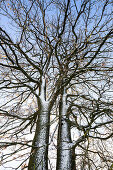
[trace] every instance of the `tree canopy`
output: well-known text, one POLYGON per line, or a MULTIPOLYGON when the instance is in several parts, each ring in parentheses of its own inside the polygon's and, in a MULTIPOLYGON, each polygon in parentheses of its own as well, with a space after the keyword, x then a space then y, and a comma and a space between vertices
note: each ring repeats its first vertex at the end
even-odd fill
POLYGON ((20 164, 13 169, 44 170, 52 169, 63 170, 79 170, 86 169, 90 170, 95 169, 99 170, 112 169, 113 165, 112 152, 111 145, 113 133, 113 78, 113 4, 112 0, 62 0, 6 0, 8 1, 1 0, 0 5, 0 15, 1 19, 0 30, 0 118, 0 136, 1 158, 1 166, 6 164, 11 167, 11 161, 21 159, 20 164), (54 158, 56 161, 56 166, 54 163, 54 158), (8 150, 9 153, 4 152, 8 150))

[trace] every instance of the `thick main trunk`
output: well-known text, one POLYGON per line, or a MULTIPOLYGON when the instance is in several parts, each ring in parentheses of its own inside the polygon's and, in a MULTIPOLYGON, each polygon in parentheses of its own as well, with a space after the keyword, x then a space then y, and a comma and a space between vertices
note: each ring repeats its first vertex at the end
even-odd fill
POLYGON ((61 105, 59 121, 58 139, 57 146, 57 165, 56 169, 59 170, 75 170, 75 164, 74 149, 71 148, 72 144, 70 131, 70 127, 67 121, 67 110, 66 97, 64 93, 63 95, 61 105))
POLYGON ((36 130, 33 142, 33 146, 35 146, 38 148, 33 148, 31 152, 30 160, 29 161, 28 170, 48 170, 48 151, 49 135, 49 118, 48 105, 47 103, 43 103, 42 107, 40 111, 38 121, 37 120, 36 130))
POLYGON ((46 84, 45 80, 42 76, 42 83, 40 93, 39 99, 39 103, 40 109, 36 126, 35 136, 34 137, 32 145, 36 147, 37 148, 32 148, 32 149, 28 166, 28 170, 48 170, 48 151, 49 135, 50 119, 49 106, 49 102, 46 101, 46 92, 45 90, 46 84))

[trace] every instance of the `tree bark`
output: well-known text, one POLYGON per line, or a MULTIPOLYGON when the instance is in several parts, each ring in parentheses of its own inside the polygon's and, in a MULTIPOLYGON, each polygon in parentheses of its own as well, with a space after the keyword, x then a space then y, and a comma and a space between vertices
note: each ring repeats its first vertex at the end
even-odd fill
POLYGON ((73 148, 71 147, 72 145, 70 130, 70 127, 68 122, 67 121, 67 115, 68 107, 66 103, 66 97, 65 92, 62 97, 61 106, 60 105, 59 121, 58 138, 57 145, 58 143, 57 152, 57 165, 56 169, 59 170, 75 170, 75 158, 74 154, 75 152, 73 148))
POLYGON ((40 105, 40 109, 36 126, 35 136, 34 137, 32 145, 36 147, 33 147, 31 153, 28 168, 28 170, 48 170, 48 151, 49 135, 50 118, 49 109, 49 101, 48 103, 45 99, 45 86, 43 81, 42 83, 41 92, 39 97, 40 105))

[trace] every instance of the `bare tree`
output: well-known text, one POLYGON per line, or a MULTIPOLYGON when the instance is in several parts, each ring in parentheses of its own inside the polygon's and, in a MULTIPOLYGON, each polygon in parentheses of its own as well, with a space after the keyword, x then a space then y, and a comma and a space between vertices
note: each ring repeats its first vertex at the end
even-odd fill
POLYGON ((27 0, 12 0, 6 1, 2 0, 0 3, 0 14, 4 20, 8 21, 9 27, 2 22, 0 28, 0 92, 1 96, 0 115, 2 121, 0 122, 1 148, 5 149, 15 146, 15 149, 10 153, 2 155, 1 163, 4 164, 18 158, 18 153, 21 158, 24 157, 17 169, 22 166, 23 169, 27 168, 31 170, 35 169, 40 170, 47 170, 49 160, 48 156, 49 146, 52 142, 58 126, 57 145, 57 163, 56 170, 71 169, 97 169, 112 168, 112 152, 108 151, 106 142, 110 143, 113 135, 112 128, 113 98, 112 79, 113 67, 112 63, 113 33, 113 2, 109 0, 102 1, 88 0, 74 1, 66 0, 62 1, 58 0, 40 0, 27 0), (55 130, 52 134, 49 141, 51 124, 58 122, 55 130), (98 161, 94 160, 94 155, 98 157, 98 161), (25 165, 26 160, 29 160, 28 165, 25 165), (52 121, 52 115, 54 118, 52 121))

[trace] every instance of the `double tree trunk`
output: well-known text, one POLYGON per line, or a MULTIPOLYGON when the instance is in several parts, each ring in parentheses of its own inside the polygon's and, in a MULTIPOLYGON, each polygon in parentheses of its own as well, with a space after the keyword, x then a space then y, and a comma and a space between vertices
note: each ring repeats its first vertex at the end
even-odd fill
MULTIPOLYGON (((45 81, 43 78, 42 82, 40 94, 39 99, 39 104, 40 108, 37 122, 36 127, 35 133, 32 145, 34 146, 31 151, 30 159, 29 162, 28 166, 28 170, 48 170, 48 149, 49 137, 50 117, 50 112, 49 103, 50 102, 46 101, 45 94, 45 81)), ((57 152, 57 164, 56 169, 59 170, 75 170, 75 166, 74 149, 72 149, 72 145, 70 129, 69 122, 68 124, 67 117, 68 107, 66 103, 66 94, 64 93, 62 97, 61 103, 60 106, 59 123, 58 138, 58 142, 57 147, 58 145, 57 152)))
POLYGON ((67 120, 67 115, 68 107, 66 103, 66 96, 65 91, 62 97, 60 108, 59 119, 59 125, 58 134, 57 151, 57 165, 56 169, 59 170, 75 170, 75 158, 74 154, 75 152, 73 148, 72 149, 72 144, 71 137, 70 128, 69 124, 67 120))

